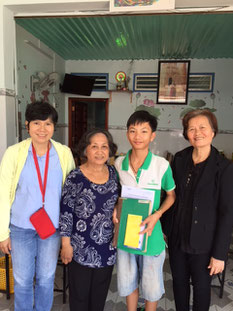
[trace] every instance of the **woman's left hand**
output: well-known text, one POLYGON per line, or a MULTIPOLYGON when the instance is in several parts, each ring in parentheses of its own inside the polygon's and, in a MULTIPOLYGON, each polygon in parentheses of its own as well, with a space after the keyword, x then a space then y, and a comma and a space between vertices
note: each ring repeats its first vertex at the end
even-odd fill
POLYGON ((70 244, 68 245, 62 246, 61 252, 60 254, 62 262, 66 265, 67 264, 71 262, 73 257, 73 248, 70 244))
POLYGON ((219 260, 212 257, 211 256, 210 262, 208 268, 209 270, 210 268, 210 275, 212 275, 220 273, 224 270, 225 262, 223 260, 219 260))

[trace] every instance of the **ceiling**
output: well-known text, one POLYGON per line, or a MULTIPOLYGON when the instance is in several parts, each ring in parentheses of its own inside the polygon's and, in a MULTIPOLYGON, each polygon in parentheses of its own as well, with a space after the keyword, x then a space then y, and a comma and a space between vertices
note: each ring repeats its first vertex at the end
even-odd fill
POLYGON ((213 58, 233 58, 233 13, 228 12, 219 14, 207 14, 203 13, 195 14, 168 14, 146 15, 111 15, 80 17, 38 17, 16 18, 16 23, 21 26, 66 60, 94 60, 169 59, 181 59, 196 58, 200 59, 213 58))

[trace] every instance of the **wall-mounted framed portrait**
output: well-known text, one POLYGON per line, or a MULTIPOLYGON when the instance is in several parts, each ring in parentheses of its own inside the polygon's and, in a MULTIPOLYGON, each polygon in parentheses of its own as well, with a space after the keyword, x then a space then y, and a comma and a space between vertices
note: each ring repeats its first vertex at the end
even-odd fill
POLYGON ((180 104, 185 105, 187 104, 188 88, 189 75, 190 65, 190 60, 180 60, 176 61, 170 60, 159 60, 158 78, 157 104, 180 104))

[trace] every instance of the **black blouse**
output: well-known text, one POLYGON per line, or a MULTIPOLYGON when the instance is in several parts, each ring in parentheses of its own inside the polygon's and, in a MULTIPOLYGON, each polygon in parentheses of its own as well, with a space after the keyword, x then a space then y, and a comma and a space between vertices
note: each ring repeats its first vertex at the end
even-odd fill
MULTIPOLYGON (((192 222, 193 207, 193 203, 195 188, 203 172, 205 166, 208 160, 208 158, 204 161, 195 165, 193 162, 192 158, 189 159, 187 174, 184 177, 184 185, 185 183, 184 191, 183 200, 179 202, 175 216, 172 236, 175 240, 175 245, 183 251, 194 255, 197 251, 190 246, 190 230, 192 222)), ((200 253, 200 251, 197 252, 200 253)))

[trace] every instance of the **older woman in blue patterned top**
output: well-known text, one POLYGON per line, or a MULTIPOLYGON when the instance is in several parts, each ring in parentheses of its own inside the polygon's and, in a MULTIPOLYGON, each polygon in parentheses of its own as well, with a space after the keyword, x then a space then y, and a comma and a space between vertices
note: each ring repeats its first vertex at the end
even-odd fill
POLYGON ((112 247, 113 229, 112 216, 114 207, 118 199, 119 187, 117 175, 114 167, 106 164, 110 156, 115 154, 117 147, 113 142, 112 136, 108 131, 100 129, 94 129, 84 134, 78 146, 78 153, 80 157, 86 158, 86 162, 71 172, 67 178, 63 190, 61 204, 60 229, 62 240, 62 245, 61 256, 63 263, 68 264, 69 282, 69 293, 70 311, 103 311, 111 278, 113 268, 116 258, 116 250, 112 247))

